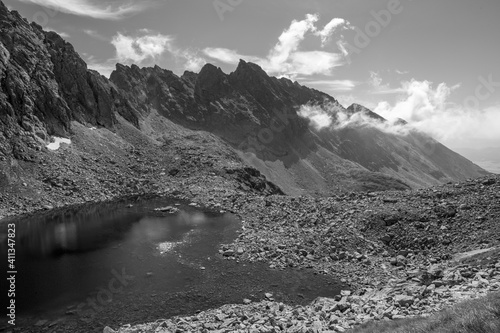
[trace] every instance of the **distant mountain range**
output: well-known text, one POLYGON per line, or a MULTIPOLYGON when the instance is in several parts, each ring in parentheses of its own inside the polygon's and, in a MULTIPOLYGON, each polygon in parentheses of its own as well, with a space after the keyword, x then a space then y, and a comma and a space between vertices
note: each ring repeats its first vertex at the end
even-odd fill
POLYGON ((475 148, 477 149, 469 148, 457 148, 456 150, 464 156, 472 160, 477 161, 483 161, 500 162, 500 147, 488 147, 484 148, 475 148))
POLYGON ((475 149, 471 148, 457 148, 456 151, 477 164, 488 171, 495 173, 500 174, 500 147, 487 147, 485 148, 479 148, 475 149))
POLYGON ((270 77, 257 65, 242 60, 234 72, 225 75, 220 68, 206 64, 199 73, 187 72, 180 76, 159 67, 143 68, 118 64, 108 79, 89 69, 71 45, 54 32, 45 32, 35 23, 29 23, 16 12, 10 12, 0 1, 0 156, 27 159, 45 146, 51 136, 68 137, 73 136, 72 121, 113 130, 120 121, 125 121, 151 136, 168 138, 169 133, 158 132, 146 121, 153 115, 160 115, 190 130, 210 132, 231 145, 240 158, 259 170, 288 194, 310 193, 329 194, 342 190, 370 190, 403 189, 426 186, 486 175, 486 171, 424 134, 413 130, 402 120, 393 124, 362 106, 356 104, 345 109, 335 98, 287 79, 270 77))

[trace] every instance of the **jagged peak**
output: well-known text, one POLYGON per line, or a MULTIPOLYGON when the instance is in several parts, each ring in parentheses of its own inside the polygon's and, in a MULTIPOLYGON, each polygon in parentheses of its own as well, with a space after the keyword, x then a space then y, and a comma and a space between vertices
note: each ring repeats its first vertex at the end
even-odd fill
POLYGON ((405 126, 408 125, 408 122, 405 120, 401 118, 397 118, 395 122, 393 123, 396 125, 401 125, 405 126))
POLYGON ((132 67, 130 67, 124 64, 118 63, 115 64, 115 69, 112 73, 112 74, 117 73, 123 73, 128 71, 132 69, 132 67))
POLYGON ((354 103, 348 107, 347 111, 354 114, 355 113, 361 112, 374 119, 379 120, 384 122, 388 121, 385 118, 372 111, 366 107, 360 104, 354 103))
MULTIPOLYGON (((156 64, 155 64, 153 68, 152 67, 153 72, 164 74, 172 75, 178 77, 173 71, 166 69, 161 67, 156 64)), ((147 67, 146 69, 148 69, 147 67)))
POLYGON ((191 71, 184 71, 184 72, 181 77, 181 79, 183 79, 191 81, 195 81, 199 74, 191 71))
POLYGON ((197 78, 198 78, 198 74, 191 71, 185 71, 181 77, 181 79, 185 82, 191 87, 193 88, 195 86, 197 78))
MULTIPOLYGON (((145 69, 147 69, 147 67, 140 68, 140 67, 135 64, 128 65, 119 63, 116 63, 115 68, 116 66, 116 70, 127 71, 125 70, 141 71, 145 69)), ((150 69, 160 70, 164 71, 163 70, 162 68, 156 65, 150 69)))
POLYGON ((130 66, 124 64, 118 63, 117 64, 116 62, 115 69, 112 74, 116 72, 117 73, 124 73, 128 72, 139 73, 143 70, 135 64, 131 64, 130 66))
POLYGON ((207 63, 203 67, 197 76, 197 82, 206 88, 208 84, 209 86, 217 82, 222 82, 226 85, 228 85, 228 75, 224 73, 220 67, 217 67, 211 64, 207 63))
POLYGON ((191 71, 185 70, 182 76, 182 77, 187 76, 195 76, 199 74, 196 73, 191 71))
POLYGON ((241 59, 240 59, 236 70, 234 71, 237 71, 245 68, 249 65, 248 64, 245 60, 241 59))
POLYGON ((239 75, 237 74, 244 73, 254 72, 266 77, 270 77, 269 76, 262 68, 262 67, 256 64, 251 62, 247 62, 242 59, 240 59, 239 63, 236 69, 232 74, 239 75))
POLYGON ((226 75, 222 70, 221 68, 209 63, 206 63, 202 68, 199 73, 199 75, 201 75, 207 73, 217 73, 218 75, 222 74, 222 75, 226 76, 226 75))
POLYGON ((13 17, 20 23, 21 23, 26 26, 29 26, 30 24, 28 20, 22 16, 19 12, 15 10, 11 10, 0 0, 0 22, 3 21, 7 21, 13 17))
POLYGON ((369 110, 369 109, 362 105, 360 104, 354 103, 352 104, 346 109, 351 110, 356 112, 365 110, 369 110))
MULTIPOLYGON (((68 42, 56 32, 52 31, 44 31, 41 26, 39 31, 42 31, 45 41, 60 48, 63 48, 70 51, 70 52, 74 52, 76 53, 74 48, 72 44, 68 42)), ((32 23, 32 26, 36 24, 37 23, 32 23)), ((79 54, 78 57, 80 57, 79 54)))

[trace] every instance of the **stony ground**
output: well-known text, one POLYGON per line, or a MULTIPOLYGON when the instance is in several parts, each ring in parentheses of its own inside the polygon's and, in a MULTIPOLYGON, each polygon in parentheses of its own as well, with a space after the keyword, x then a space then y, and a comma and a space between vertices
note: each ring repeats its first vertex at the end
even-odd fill
POLYGON ((350 284, 351 288, 335 299, 319 299, 307 306, 292 307, 270 300, 258 303, 230 305, 193 316, 175 318, 137 326, 120 328, 119 332, 196 332, 201 331, 240 332, 340 332, 372 320, 392 320, 414 316, 427 316, 463 300, 484 296, 488 293, 500 291, 499 212, 500 183, 498 178, 490 177, 431 189, 394 193, 349 194, 333 198, 266 196, 251 195, 221 198, 216 205, 233 210, 242 216, 245 228, 236 241, 221 248, 219 253, 228 259, 258 261, 264 261, 277 269, 287 266, 298 267, 310 267, 321 273, 335 276, 350 284))
POLYGON ((133 327, 120 327, 119 332, 182 332, 215 331, 270 332, 274 331, 303 332, 342 332, 351 327, 370 320, 386 320, 418 315, 428 315, 444 307, 466 298, 477 297, 500 288, 499 252, 494 249, 500 243, 500 177, 493 176, 427 189, 401 192, 343 193, 326 198, 308 196, 290 197, 282 195, 255 170, 244 166, 230 149, 206 133, 170 133, 168 139, 151 142, 124 125, 118 136, 104 130, 82 131, 73 143, 54 152, 42 151, 21 161, 2 157, 2 190, 0 194, 0 218, 86 202, 111 200, 129 195, 152 194, 183 198, 212 209, 230 211, 242 218, 243 229, 234 243, 221 245, 220 256, 229 260, 265 262, 277 270, 286 267, 306 267, 340 280, 349 286, 337 299, 319 299, 307 306, 293 307, 275 302, 269 294, 264 302, 232 305, 186 317, 170 319, 133 327), (492 248, 491 251, 460 259, 454 256, 458 253, 492 248))

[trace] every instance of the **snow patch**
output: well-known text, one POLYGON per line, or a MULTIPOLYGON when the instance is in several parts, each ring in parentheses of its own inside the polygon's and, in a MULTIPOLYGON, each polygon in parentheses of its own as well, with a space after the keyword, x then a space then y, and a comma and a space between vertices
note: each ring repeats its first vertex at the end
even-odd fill
POLYGON ((53 142, 52 142, 46 146, 49 150, 55 151, 59 149, 61 144, 61 143, 68 144, 68 145, 71 144, 71 140, 70 139, 55 137, 53 137, 53 142))

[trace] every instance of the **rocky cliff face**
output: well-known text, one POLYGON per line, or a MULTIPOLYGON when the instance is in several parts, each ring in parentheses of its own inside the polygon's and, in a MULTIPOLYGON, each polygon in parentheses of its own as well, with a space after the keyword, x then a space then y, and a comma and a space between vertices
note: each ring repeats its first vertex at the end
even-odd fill
POLYGON ((116 114, 120 114, 136 126, 138 122, 136 111, 113 84, 93 71, 88 70, 86 65, 70 44, 66 42, 54 32, 45 32, 35 23, 29 23, 14 11, 10 12, 0 1, 0 154, 5 155, 12 154, 19 158, 27 158, 46 143, 50 135, 61 136, 69 136, 71 132, 71 120, 95 126, 112 127, 116 120, 116 114))
POLYGON ((50 55, 43 43, 42 34, 26 21, 21 18, 17 12, 10 13, 4 5, 0 2, 0 110, 0 123, 2 127, 0 139, 1 144, 0 149, 3 155, 11 153, 18 156, 22 154, 25 149, 23 142, 28 147, 35 148, 40 140, 47 140, 47 131, 54 134, 62 134, 68 131, 71 114, 69 107, 60 94, 53 70, 53 65, 50 60, 50 55))
POLYGON ((242 60, 234 72, 226 74, 219 68, 207 63, 198 74, 186 71, 181 77, 157 66, 152 68, 118 65, 109 80, 89 69, 71 45, 54 32, 45 32, 34 23, 30 24, 15 11, 10 12, 0 1, 0 156, 29 160, 46 144, 50 136, 71 136, 73 120, 90 127, 101 127, 113 130, 120 117, 142 131, 150 116, 158 114, 190 130, 203 130, 213 133, 233 147, 245 161, 292 194, 314 191, 325 193, 344 189, 371 190, 429 185, 481 175, 484 171, 424 135, 416 133, 404 137, 388 133, 374 127, 349 126, 318 131, 311 127, 308 120, 299 116, 297 112, 302 105, 327 105, 335 110, 350 115, 361 114, 381 123, 386 120, 358 104, 344 109, 333 97, 284 78, 269 77, 259 66, 242 60), (425 147, 430 141, 432 152, 425 147))

